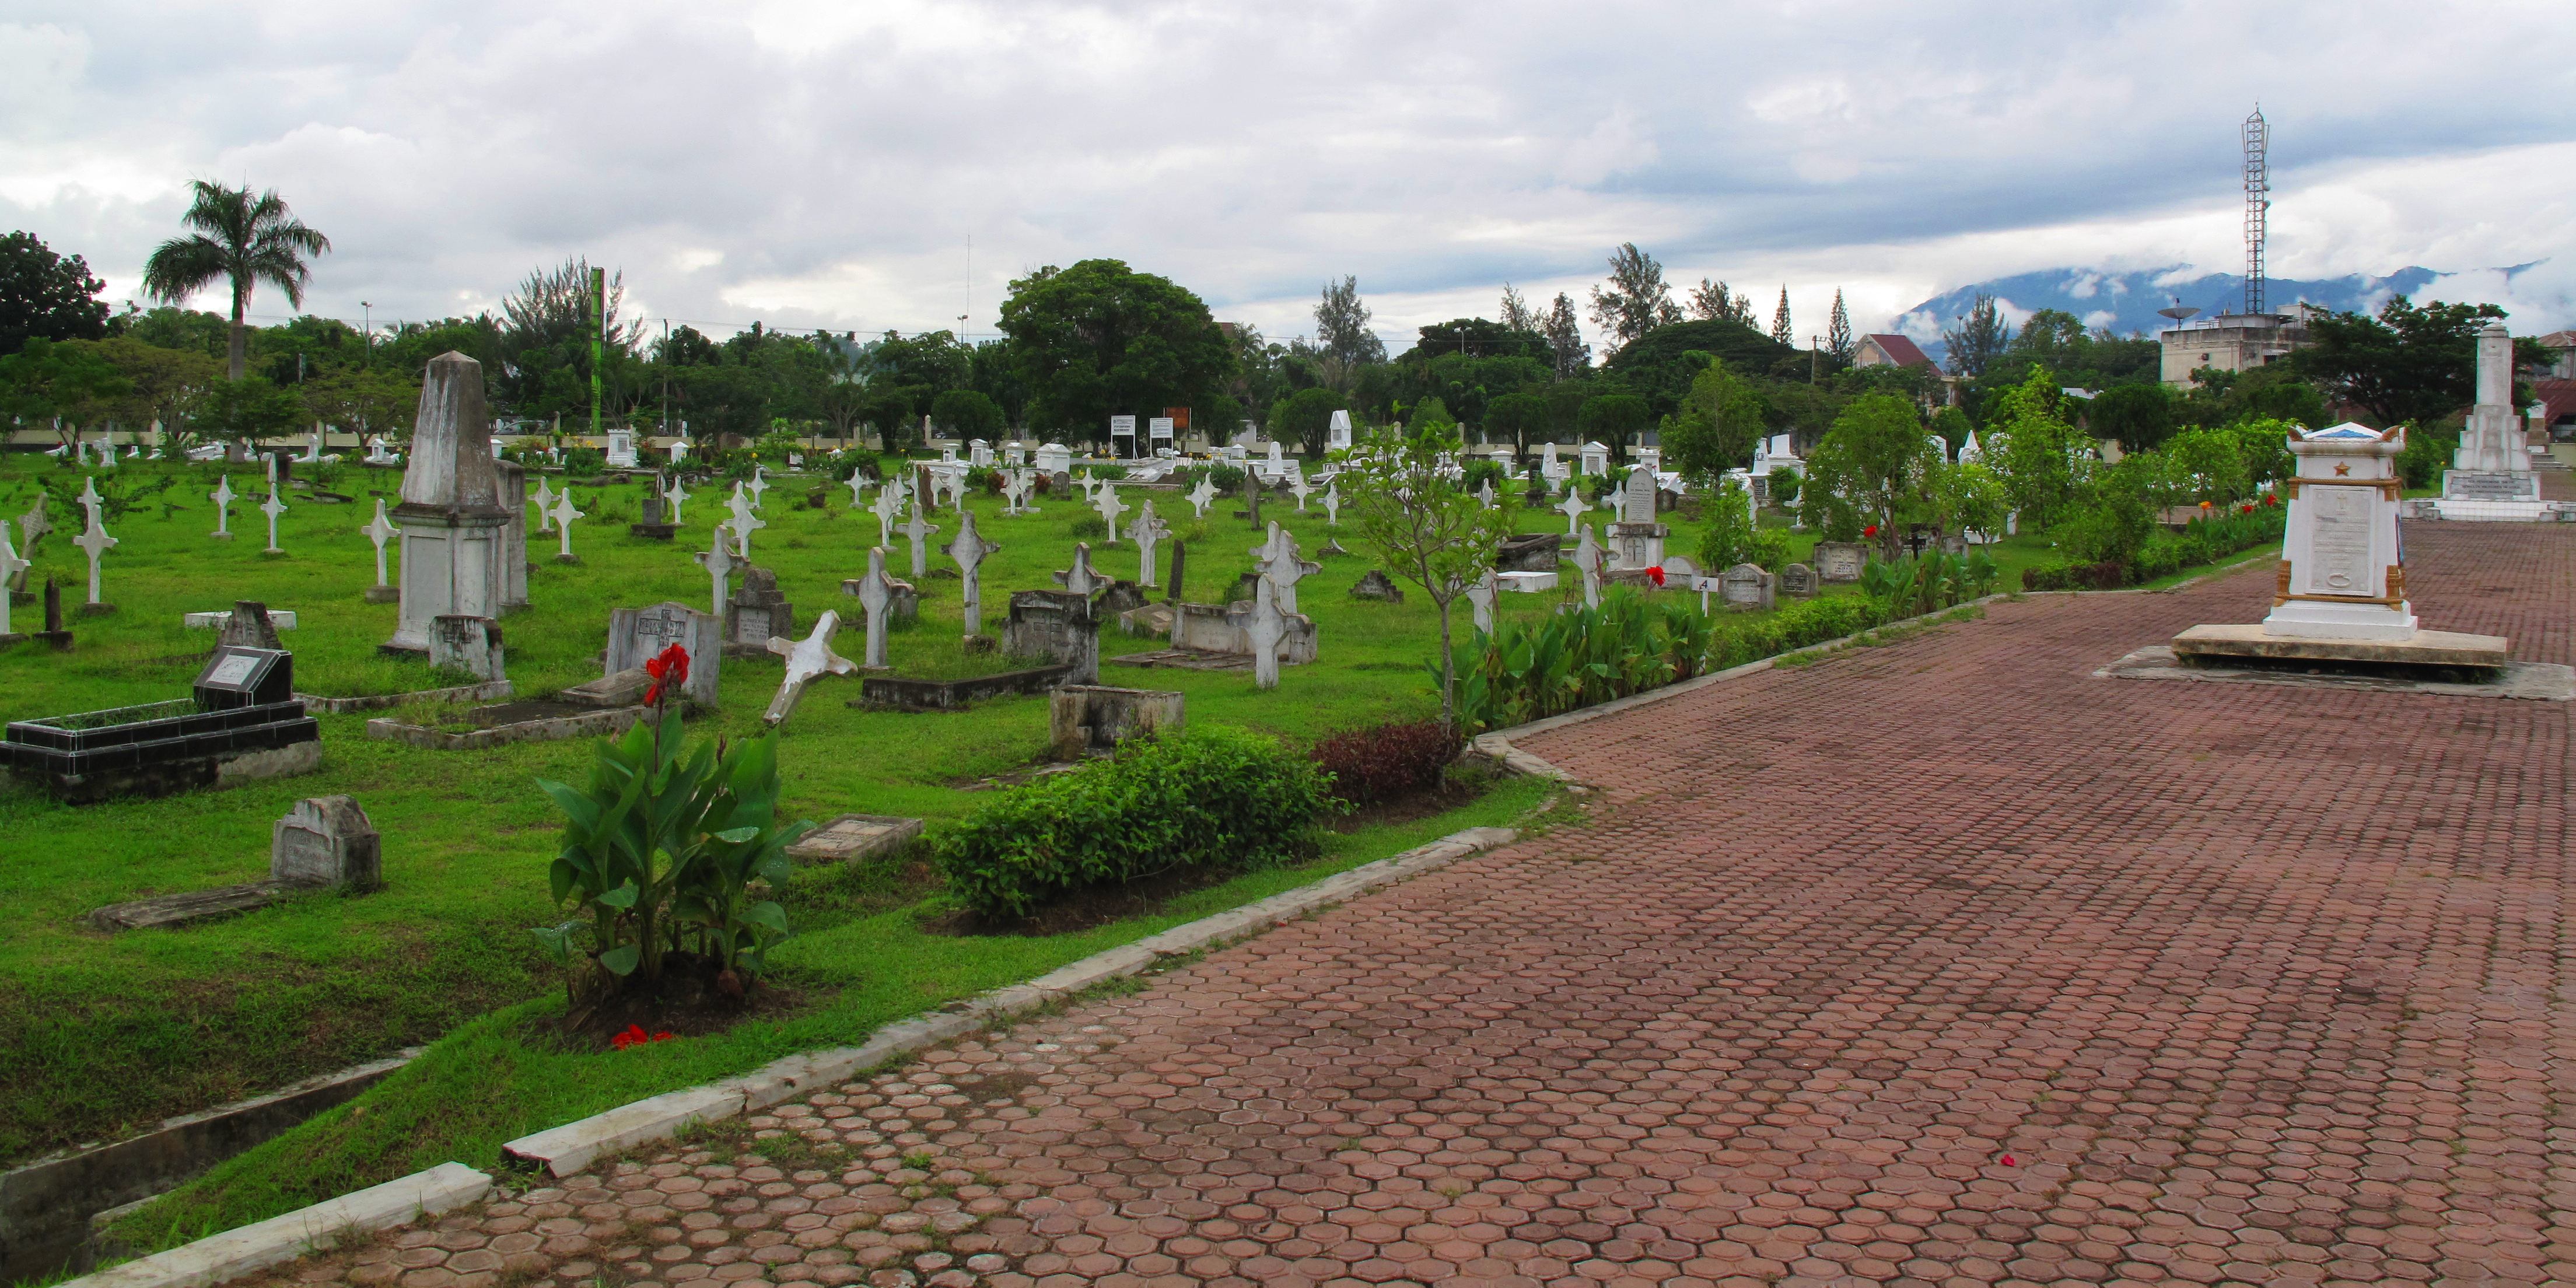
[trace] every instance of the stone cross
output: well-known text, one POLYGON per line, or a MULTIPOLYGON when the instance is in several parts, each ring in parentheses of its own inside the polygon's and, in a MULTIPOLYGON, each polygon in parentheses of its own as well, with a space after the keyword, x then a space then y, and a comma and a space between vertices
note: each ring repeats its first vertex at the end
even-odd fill
POLYGON ((980 634, 980 563, 1003 548, 999 544, 986 541, 977 531, 972 511, 960 507, 957 538, 941 548, 943 553, 949 555, 960 568, 964 636, 971 638, 980 634))
MULTIPOLYGON (((218 508, 218 527, 212 535, 217 538, 228 539, 232 537, 228 530, 228 506, 238 496, 229 489, 228 475, 220 476, 218 488, 208 495, 218 508)), ((380 512, 382 507, 380 500, 379 505, 380 512)))
POLYGON ((927 523, 924 507, 916 501, 909 519, 897 529, 908 538, 911 544, 912 574, 917 583, 928 576, 928 538, 942 530, 938 525, 927 523))
POLYGON ((102 604, 100 558, 106 550, 119 544, 117 539, 107 535, 101 525, 99 513, 93 508, 89 514, 87 527, 82 535, 74 539, 73 544, 83 549, 87 554, 89 569, 88 604, 102 604))
POLYGON ((568 489, 556 496, 556 507, 551 515, 557 526, 560 536, 559 561, 571 562, 574 557, 570 545, 570 526, 573 520, 587 516, 573 507, 568 489))
POLYGON ((100 468, 113 470, 116 466, 117 459, 111 442, 103 440, 96 447, 100 468))
POLYGON ((538 520, 537 535, 551 534, 552 513, 558 496, 551 488, 549 480, 541 477, 537 491, 531 499, 537 508, 538 520))
POLYGON ((1113 547, 1119 534, 1118 519, 1128 508, 1118 498, 1114 483, 1104 483, 1094 494, 1093 503, 1107 528, 1104 541, 1113 547))
POLYGON ((1492 480, 1489 476, 1484 482, 1475 495, 1484 509, 1493 509, 1496 504, 1496 495, 1492 480))
POLYGON ((103 499, 95 491, 95 478, 85 478, 83 492, 77 499, 84 508, 89 526, 96 526, 101 518, 103 499))
POLYGON ((1269 581, 1265 579, 1257 584, 1255 609, 1247 625, 1247 638, 1252 650, 1256 686, 1263 690, 1275 689, 1279 684, 1280 672, 1277 650, 1287 632, 1287 623, 1269 581))
POLYGON ((1569 486, 1565 498, 1555 508, 1567 516, 1569 523, 1568 536, 1578 535, 1583 530, 1580 525, 1580 518, 1591 509, 1590 504, 1582 499, 1577 488, 1569 486))
POLYGON ((1472 607, 1475 627, 1479 632, 1490 635, 1494 630, 1493 611, 1498 599, 1499 585, 1497 572, 1489 565, 1478 582, 1466 589, 1465 594, 1472 607))
POLYGON ((750 539, 752 531, 767 525, 752 513, 752 503, 747 500, 738 485, 728 505, 731 516, 730 528, 735 535, 738 546, 737 555, 746 562, 751 558, 750 539))
POLYGON ((0 639, 12 634, 9 616, 10 584, 13 579, 32 566, 30 561, 19 557, 10 542, 7 523, 0 521, 0 639))
POLYGON ((1305 577, 1322 572, 1321 564, 1301 559, 1294 537, 1274 520, 1269 526, 1267 541, 1251 550, 1264 581, 1274 588, 1281 613, 1297 612, 1296 584, 1305 577))
POLYGON ((1583 594, 1587 608, 1597 608, 1600 602, 1601 570, 1603 553, 1596 537, 1596 529, 1589 524, 1580 527, 1581 540, 1573 556, 1574 561, 1581 573, 1583 594))
POLYGON ((764 714, 764 722, 774 728, 791 714, 811 680, 825 674, 847 675, 855 671, 858 665, 832 651, 830 642, 838 627, 837 611, 825 610, 819 616, 811 633, 803 641, 771 636, 766 643, 767 650, 785 658, 785 674, 778 691, 764 714))
POLYGON ((1157 588, 1155 545, 1170 533, 1170 529, 1156 514, 1152 500, 1148 499, 1143 502, 1136 519, 1128 527, 1126 535, 1138 545, 1140 551, 1141 569, 1138 585, 1144 589, 1157 588))
MULTIPOLYGON (((756 509, 760 506, 762 498, 769 486, 765 478, 765 466, 755 465, 755 477, 749 483, 751 505, 756 509)), ((738 484, 737 493, 741 490, 738 484)))
POLYGON ((866 666, 872 669, 887 669, 887 631, 893 597, 891 584, 885 573, 886 552, 883 545, 870 549, 868 574, 861 580, 858 598, 866 614, 866 666))
POLYGON ((1027 504, 1033 485, 1033 477, 1027 469, 1015 469, 1006 474, 1004 481, 1005 513, 1015 515, 1035 512, 1035 508, 1027 504))
POLYGON ((53 530, 47 513, 46 498, 40 494, 35 499, 29 511, 18 520, 22 533, 22 544, 32 551, 38 538, 53 530))
POLYGON ((670 507, 666 521, 676 527, 683 523, 681 507, 688 495, 679 478, 675 474, 660 491, 660 495, 670 507))
POLYGON ((268 518, 269 542, 266 553, 282 553, 278 543, 277 531, 279 517, 288 510, 282 499, 282 490, 273 479, 267 497, 259 508, 268 518))
POLYGON ((1219 495, 1210 478, 1203 475, 1196 486, 1184 497, 1194 508, 1196 518, 1204 519, 1207 506, 1219 495))
POLYGON ((1071 569, 1051 573, 1052 578, 1070 593, 1088 597, 1102 584, 1091 566, 1090 549, 1087 543, 1078 543, 1071 569))
POLYGON ((1289 490, 1295 499, 1298 511, 1302 514, 1305 510, 1306 500, 1313 490, 1301 470, 1291 474, 1289 490))
POLYGON ((375 514, 371 523, 362 530, 370 539, 374 547, 376 565, 377 587, 382 588, 389 584, 385 548, 388 541, 399 535, 400 529, 389 522, 384 498, 377 498, 375 514))
POLYGON ((865 473, 854 471, 846 481, 851 494, 850 507, 853 511, 864 507, 864 488, 868 485, 865 473))
POLYGON ((713 614, 720 622, 724 620, 729 594, 729 576, 738 561, 733 558, 725 527, 719 523, 714 531, 709 551, 696 554, 692 558, 704 567, 712 578, 713 588, 712 598, 713 614))
POLYGON ((905 488, 900 479, 890 477, 885 481, 871 510, 880 522, 880 547, 893 545, 897 519, 904 511, 905 488))

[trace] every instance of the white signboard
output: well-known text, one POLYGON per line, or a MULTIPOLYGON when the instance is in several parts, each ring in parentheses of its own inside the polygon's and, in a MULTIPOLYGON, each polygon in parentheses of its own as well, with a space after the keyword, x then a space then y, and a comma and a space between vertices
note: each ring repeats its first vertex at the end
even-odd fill
POLYGON ((1112 438, 1123 437, 1131 439, 1135 436, 1137 418, 1131 415, 1111 417, 1111 431, 1112 438))
POLYGON ((1148 425, 1151 442, 1168 443, 1174 438, 1174 419, 1167 417, 1156 417, 1149 420, 1148 425))

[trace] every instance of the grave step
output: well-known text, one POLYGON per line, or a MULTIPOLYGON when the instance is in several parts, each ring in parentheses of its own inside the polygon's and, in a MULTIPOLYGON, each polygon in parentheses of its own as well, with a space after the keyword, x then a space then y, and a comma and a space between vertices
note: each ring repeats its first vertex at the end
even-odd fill
POLYGON ((269 881, 222 887, 107 906, 91 912, 89 919, 95 927, 109 932, 157 927, 166 928, 226 917, 267 906, 299 893, 308 893, 321 887, 283 882, 269 881))

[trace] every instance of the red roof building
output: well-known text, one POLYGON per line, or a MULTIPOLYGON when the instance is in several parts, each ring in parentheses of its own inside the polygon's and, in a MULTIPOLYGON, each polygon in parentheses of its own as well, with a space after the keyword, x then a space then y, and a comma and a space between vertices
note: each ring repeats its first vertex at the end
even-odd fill
POLYGON ((1870 334, 1863 337, 1855 347, 1853 362, 1854 367, 1885 366, 1913 367, 1930 365, 1930 360, 1911 339, 1900 334, 1870 334))

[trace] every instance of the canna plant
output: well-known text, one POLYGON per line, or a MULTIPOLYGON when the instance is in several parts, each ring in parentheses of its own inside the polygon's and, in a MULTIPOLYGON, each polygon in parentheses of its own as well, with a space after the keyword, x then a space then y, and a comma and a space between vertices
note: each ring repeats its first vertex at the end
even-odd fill
POLYGON ((721 738, 687 747, 676 696, 687 675, 688 655, 676 645, 654 661, 648 702, 660 712, 602 747, 585 787, 538 780, 566 817, 561 851, 549 867, 550 894, 573 918, 533 932, 548 956, 567 969, 568 1000, 657 986, 671 953, 693 952, 712 967, 718 988, 736 997, 766 966, 766 953, 790 934, 783 908, 767 895, 785 884, 791 866, 784 849, 811 828, 811 823, 778 824, 776 808, 779 788, 775 734, 729 745, 721 738))

